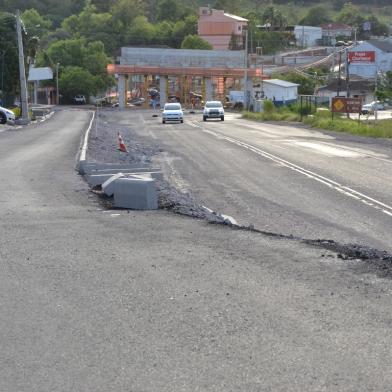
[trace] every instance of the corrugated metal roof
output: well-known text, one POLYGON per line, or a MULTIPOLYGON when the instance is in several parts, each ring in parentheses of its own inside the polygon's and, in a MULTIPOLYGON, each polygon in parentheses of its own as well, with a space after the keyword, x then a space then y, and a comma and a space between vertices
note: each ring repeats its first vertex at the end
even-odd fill
POLYGON ((262 83, 267 83, 276 85, 282 87, 292 87, 299 86, 299 84, 294 83, 283 80, 277 79, 267 79, 262 81, 264 82, 262 83))
POLYGON ((385 52, 392 52, 392 42, 387 40, 381 40, 383 41, 377 40, 368 40, 367 42, 372 45, 385 52))
POLYGON ((324 30, 341 30, 339 29, 353 30, 353 27, 350 26, 345 24, 339 23, 324 23, 326 24, 321 24, 320 27, 324 30))

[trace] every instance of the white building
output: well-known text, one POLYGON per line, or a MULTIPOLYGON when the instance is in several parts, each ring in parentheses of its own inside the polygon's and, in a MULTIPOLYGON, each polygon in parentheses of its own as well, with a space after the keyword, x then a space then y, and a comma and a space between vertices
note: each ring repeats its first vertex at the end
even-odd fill
POLYGON ((276 79, 268 79, 263 81, 263 83, 258 87, 254 89, 254 99, 263 98, 268 99, 274 102, 275 105, 278 106, 284 105, 296 102, 298 97, 298 88, 299 84, 292 83, 284 80, 276 79))
POLYGON ((355 29, 345 24, 339 23, 327 23, 321 25, 322 31, 323 43, 327 45, 335 45, 338 39, 351 39, 355 37, 353 37, 355 29))
POLYGON ((350 75, 356 75, 367 78, 375 78, 378 73, 384 73, 392 70, 392 40, 386 40, 371 40, 360 42, 355 46, 348 50, 349 71, 350 75))
POLYGON ((298 25, 294 27, 294 33, 296 40, 297 46, 306 47, 311 47, 318 46, 321 41, 322 37, 322 27, 306 26, 300 26, 298 25))

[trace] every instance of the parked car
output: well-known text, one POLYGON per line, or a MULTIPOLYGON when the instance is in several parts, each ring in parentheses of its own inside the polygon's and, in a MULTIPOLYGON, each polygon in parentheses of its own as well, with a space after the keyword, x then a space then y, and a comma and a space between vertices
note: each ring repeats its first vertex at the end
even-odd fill
POLYGON ((77 95, 73 98, 73 102, 76 104, 86 104, 86 99, 84 95, 77 95))
POLYGON ((368 114, 373 114, 374 110, 373 106, 370 104, 366 104, 362 106, 361 110, 361 114, 365 115, 368 114))
POLYGON ((10 110, 0 106, 0 124, 7 124, 5 123, 15 124, 15 116, 14 112, 10 110))
POLYGON ((385 110, 385 106, 382 102, 378 101, 375 101, 371 102, 371 104, 372 105, 374 109, 381 110, 385 110))
POLYGON ((207 101, 205 104, 203 111, 203 121, 206 121, 208 117, 209 118, 220 118, 222 122, 223 120, 224 122, 224 109, 222 103, 219 101, 207 101))
POLYGON ((183 124, 183 113, 182 108, 180 103, 166 103, 162 112, 162 121, 163 125, 167 121, 179 121, 183 124))
POLYGON ((141 97, 133 97, 127 101, 128 103, 129 104, 135 106, 142 106, 145 102, 145 98, 141 97))
POLYGON ((361 109, 361 114, 372 114, 376 111, 375 110, 379 111, 380 110, 385 110, 385 105, 379 101, 374 101, 370 103, 363 105, 361 109))

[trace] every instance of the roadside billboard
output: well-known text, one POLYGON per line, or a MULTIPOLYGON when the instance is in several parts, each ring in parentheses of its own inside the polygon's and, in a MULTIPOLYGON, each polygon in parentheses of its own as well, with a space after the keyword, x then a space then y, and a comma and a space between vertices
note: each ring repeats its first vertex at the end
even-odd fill
POLYGON ((332 100, 332 112, 343 113, 359 113, 361 112, 362 104, 362 99, 360 98, 355 98, 337 97, 333 97, 332 100))
POLYGON ((375 52, 373 51, 349 51, 348 54, 348 59, 350 63, 374 63, 375 61, 375 52))

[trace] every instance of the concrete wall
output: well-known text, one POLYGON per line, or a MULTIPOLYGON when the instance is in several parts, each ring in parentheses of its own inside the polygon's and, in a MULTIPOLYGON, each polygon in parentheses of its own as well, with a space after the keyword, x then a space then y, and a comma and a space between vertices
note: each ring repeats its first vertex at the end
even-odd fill
POLYGON ((208 50, 170 49, 144 48, 133 48, 123 47, 121 50, 120 65, 170 67, 186 67, 229 68, 242 68, 244 64, 244 51, 208 50))

